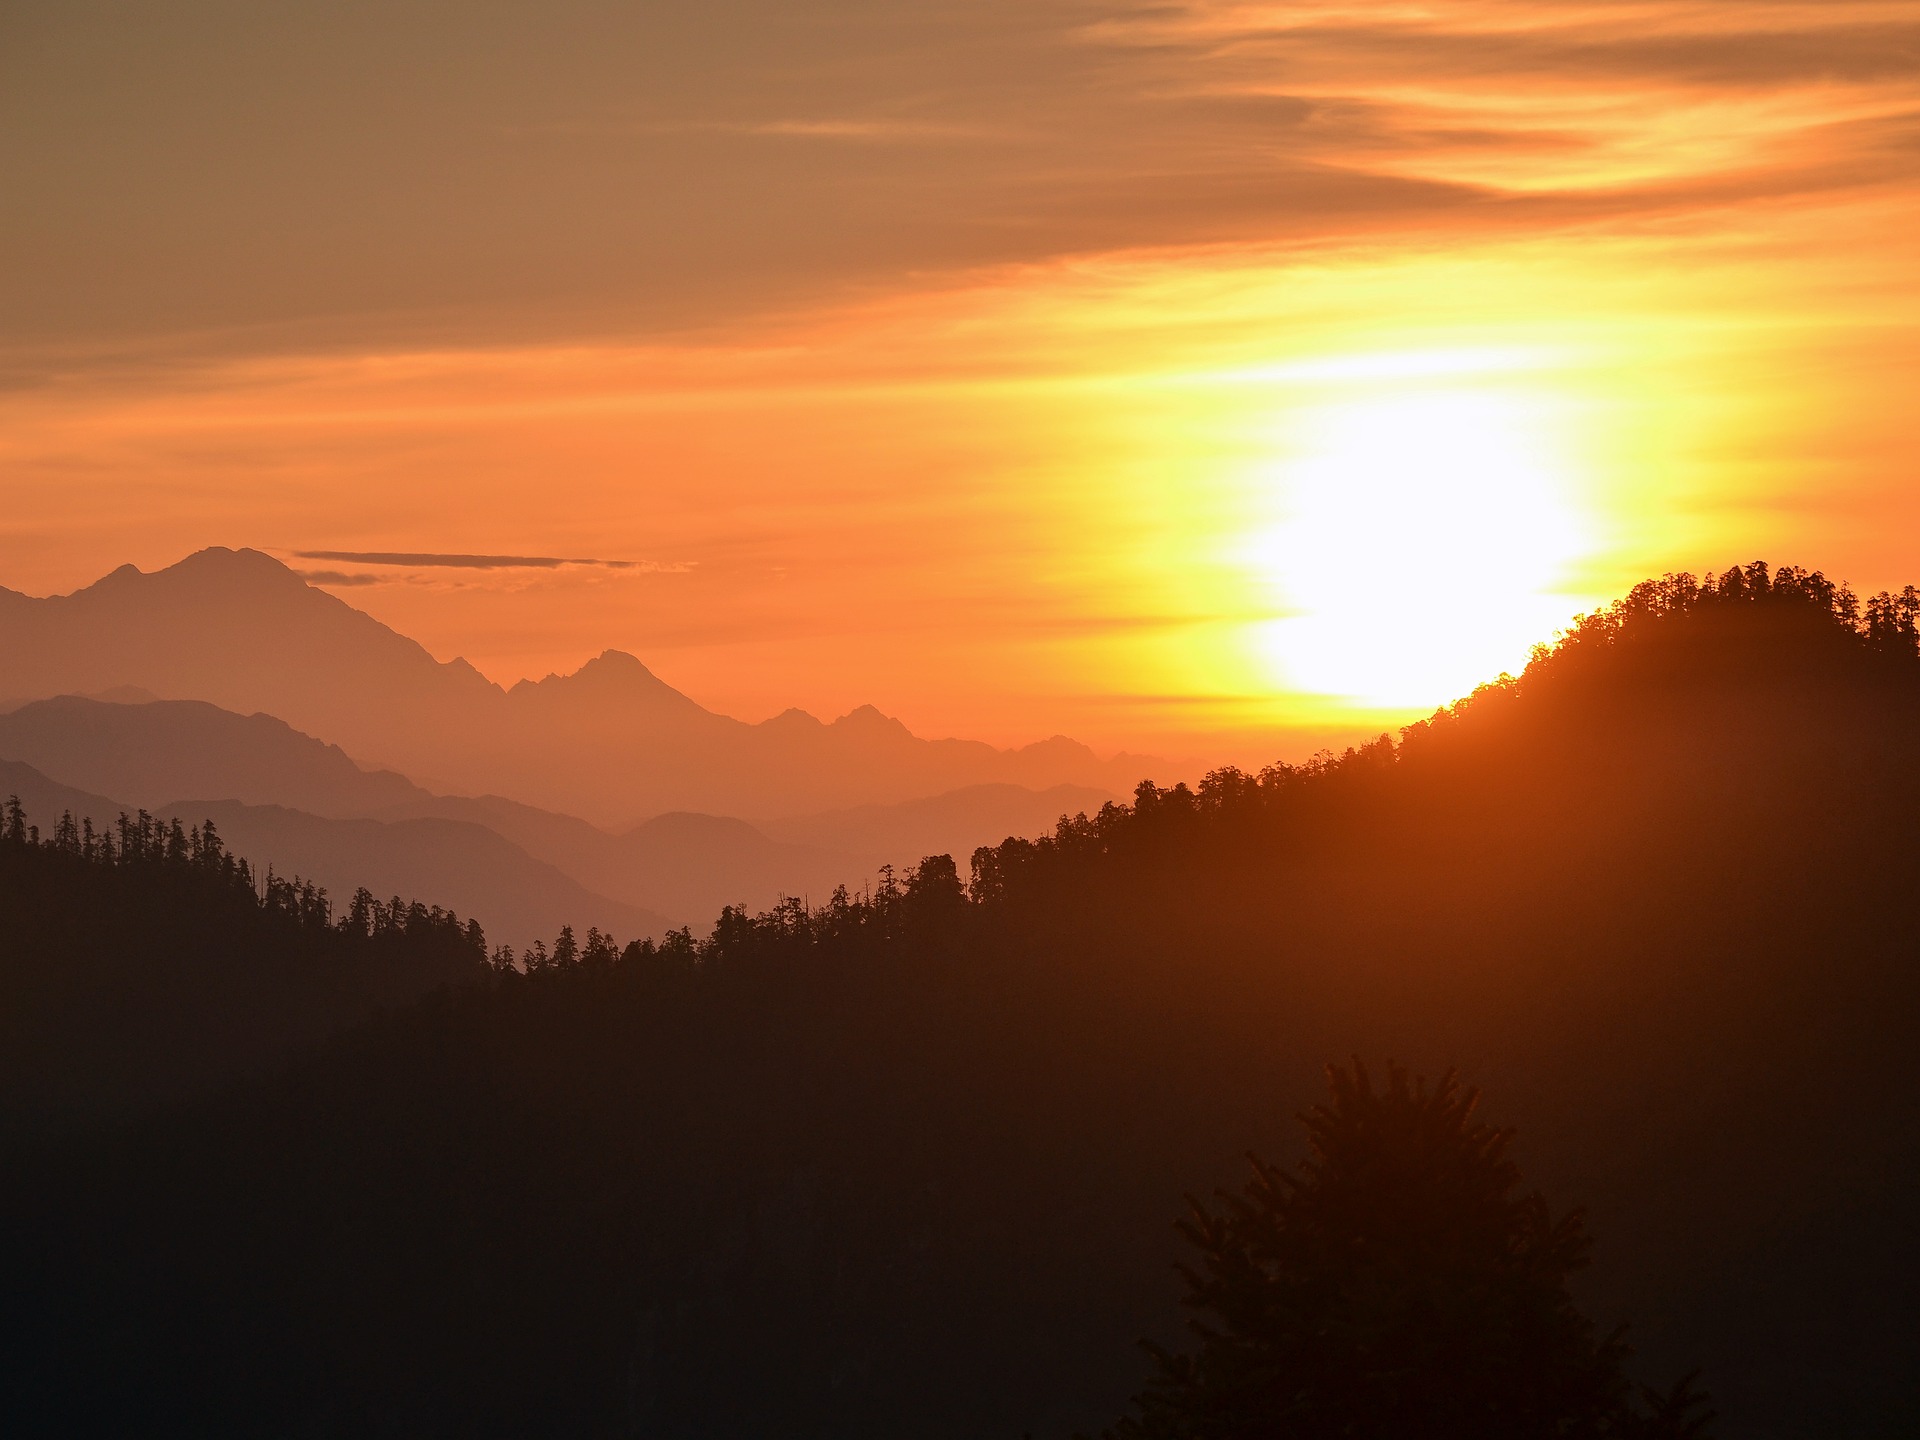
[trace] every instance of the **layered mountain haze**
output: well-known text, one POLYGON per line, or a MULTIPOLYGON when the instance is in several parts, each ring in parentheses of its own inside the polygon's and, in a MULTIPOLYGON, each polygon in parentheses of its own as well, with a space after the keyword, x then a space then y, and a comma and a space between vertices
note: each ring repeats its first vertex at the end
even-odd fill
MULTIPOLYGON (((1697 1367, 1723 1428, 1554 1426, 1481 1408, 1457 1423, 1343 1427, 1357 1436, 1903 1437, 1916 1432, 1920 1076, 1909 1059, 1920 1016, 1920 914, 1910 898, 1920 831, 1920 590, 1861 600, 1809 571, 1755 567, 1648 583, 1458 705, 1346 755, 1159 789, 956 867, 938 859, 868 896, 724 919, 700 939, 678 936, 510 972, 431 945, 395 978, 410 929, 300 926, 208 881, 209 865, 0 836, 0 905, 18 938, 0 955, 0 1121, 45 1139, 0 1149, 0 1267, 18 1300, 0 1310, 22 1434, 702 1435, 733 1440, 1083 1434, 1138 1392, 1141 1336, 1180 1345, 1176 1215, 1288 1143, 1328 1055, 1396 1056, 1431 1078, 1456 1065, 1486 1086, 1489 1122, 1519 1127, 1529 1185, 1590 1215, 1596 1246, 1578 1291, 1597 1340, 1627 1320, 1633 1379, 1662 1386, 1697 1367), (166 1109, 127 1054, 175 1068, 224 1034, 223 1090, 176 1068, 166 1109), (122 1118, 90 1135, 53 1127, 82 1102, 122 1118), (443 975, 454 987, 399 1011, 382 995, 421 993, 443 975)), ((1482 1313, 1483 1288, 1408 1278, 1397 1253, 1341 1287, 1334 1321, 1461 1366, 1452 1317, 1482 1313), (1376 1327, 1403 1306, 1418 1332, 1376 1327)), ((1537 1196, 1513 1228, 1474 1229, 1503 1254, 1517 1235, 1574 1235, 1537 1196)), ((743 845, 742 822, 667 816, 680 844, 743 845)), ((1394 1197, 1422 1244, 1461 1223, 1394 1197)), ((1287 1434, 1284 1423, 1108 1434, 1287 1434)), ((1492 1372, 1532 1374, 1536 1347, 1492 1372)))
POLYGON ((386 716, 411 711, 424 726, 458 706, 482 705, 498 689, 463 660, 440 664, 419 645, 309 585, 285 566, 258 551, 214 547, 151 574, 127 565, 70 595, 36 598, 0 588, 0 697, 15 701, 136 687, 163 698, 204 700, 233 711, 275 714, 299 728, 361 749, 386 716))
POLYGON ((505 704, 449 736, 466 749, 453 761, 428 746, 408 772, 453 790, 486 786, 613 826, 670 810, 730 814, 758 821, 843 807, 849 800, 875 806, 925 798, 983 782, 1043 788, 1066 782, 1111 793, 1129 788, 1154 761, 1124 754, 1103 762, 1089 748, 1062 736, 1007 751, 976 741, 922 738, 869 704, 828 723, 795 708, 755 725, 709 711, 663 682, 634 656, 609 650, 569 675, 520 682, 505 693, 505 704))
POLYGON ((132 807, 76 787, 60 783, 30 765, 14 760, 0 759, 0 800, 19 800, 30 823, 50 834, 60 816, 68 813, 80 819, 91 819, 98 830, 124 811, 131 812, 132 807))
POLYGON ((549 944, 562 927, 595 928, 623 939, 661 935, 674 921, 663 913, 598 893, 484 825, 440 817, 389 820, 318 817, 279 805, 247 805, 232 801, 188 799, 166 806, 162 812, 190 824, 211 819, 234 852, 258 861, 270 861, 281 874, 298 875, 326 888, 339 909, 356 888, 365 886, 378 897, 431 897, 462 916, 479 919, 491 941, 522 949, 537 940, 549 944))
MULTIPOLYGON (((462 797, 421 794, 425 797, 383 814, 464 819, 486 826, 601 893, 665 913, 675 925, 705 926, 727 905, 750 909, 767 908, 783 896, 823 898, 839 884, 859 891, 886 864, 903 867, 921 857, 886 847, 885 832, 848 835, 844 846, 820 846, 801 839, 782 842, 742 819, 685 811, 665 813, 616 835, 575 817, 524 805, 496 796, 462 797)), ((943 852, 956 848, 950 843, 934 847, 943 852)), ((805 832, 803 819, 792 828, 805 832)))
POLYGON ((1117 796, 1103 789, 1063 784, 1040 790, 1012 784, 981 784, 898 804, 848 807, 766 823, 762 829, 776 839, 896 865, 932 854, 949 853, 962 861, 981 845, 996 845, 1013 835, 1030 836, 1050 832, 1061 817, 1094 813, 1117 796))
MULTIPOLYGON (((192 828, 210 820, 230 851, 250 861, 257 873, 299 877, 326 889, 335 909, 343 911, 354 891, 365 887, 379 899, 427 897, 462 916, 479 920, 491 941, 522 948, 536 940, 550 941, 563 925, 594 926, 623 938, 661 935, 674 922, 658 911, 602 895, 483 824, 443 816, 387 819, 315 814, 274 803, 245 803, 236 799, 184 797, 136 803, 64 784, 22 761, 0 759, 0 798, 18 798, 29 821, 50 836, 64 813, 105 833, 120 815, 142 809, 192 828)), ((137 781, 133 794, 154 794, 150 782, 137 781)))
POLYGON ((789 895, 822 900, 839 884, 859 892, 887 865, 904 870, 929 853, 968 856, 977 845, 1050 830, 1062 814, 1098 810, 1110 793, 1083 787, 981 786, 891 806, 876 805, 790 818, 767 831, 734 817, 677 810, 614 834, 577 817, 493 795, 441 796, 394 772, 365 770, 343 751, 266 714, 240 715, 203 701, 156 701, 122 690, 123 701, 71 696, 31 702, 0 716, 0 757, 21 777, 14 786, 35 821, 48 829, 65 809, 104 828, 120 811, 141 808, 194 825, 211 817, 232 847, 255 864, 318 882, 338 899, 363 885, 382 896, 431 894, 482 920, 492 937, 517 946, 552 937, 562 923, 599 926, 626 939, 658 934, 673 925, 705 926, 727 905, 760 910, 789 895))
POLYGON ((662 681, 631 655, 610 649, 575 672, 501 688, 458 657, 446 662, 257 551, 210 548, 150 575, 128 565, 74 594, 38 598, 0 589, 0 698, 15 703, 57 696, 144 691, 163 698, 201 700, 241 714, 262 712, 439 791, 499 794, 617 828, 676 809, 768 819, 854 805, 895 803, 988 782, 1042 788, 1067 783, 1113 792, 1129 788, 1154 762, 1123 754, 1106 760, 1063 736, 1011 751, 961 739, 923 740, 868 705, 828 724, 797 710, 754 725, 706 710, 662 681))
POLYGON ((0 717, 0 756, 21 761, 82 789, 154 810, 183 798, 202 797, 285 806, 328 817, 364 817, 403 812, 410 802, 433 798, 398 773, 362 770, 341 748, 321 742, 268 714, 240 715, 204 701, 109 700, 67 695, 30 703, 0 717))

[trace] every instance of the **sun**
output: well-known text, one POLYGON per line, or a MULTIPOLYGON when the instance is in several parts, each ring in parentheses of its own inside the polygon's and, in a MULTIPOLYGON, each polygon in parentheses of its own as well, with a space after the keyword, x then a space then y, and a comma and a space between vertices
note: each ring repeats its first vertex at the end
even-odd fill
POLYGON ((1526 389, 1466 383, 1331 397, 1308 408, 1293 428, 1294 442, 1268 473, 1277 521, 1254 536, 1244 555, 1283 613, 1263 626, 1258 645, 1282 686, 1373 708, 1422 707, 1442 703, 1524 663, 1531 646, 1562 627, 1580 605, 1562 589, 1574 564, 1592 551, 1592 528, 1578 503, 1575 469, 1567 454, 1564 406, 1526 389))

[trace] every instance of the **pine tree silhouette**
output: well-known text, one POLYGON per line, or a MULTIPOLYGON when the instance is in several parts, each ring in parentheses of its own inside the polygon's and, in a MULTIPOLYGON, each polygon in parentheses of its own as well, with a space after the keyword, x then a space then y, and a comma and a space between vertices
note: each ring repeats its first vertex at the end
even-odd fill
POLYGON ((1291 1173, 1258 1160, 1242 1193, 1220 1192, 1218 1209, 1196 1202, 1179 1228, 1200 1252, 1197 1264, 1183 1267, 1199 1348, 1186 1355, 1151 1346, 1157 1373, 1111 1440, 1308 1440, 1533 1440, 1548 1437, 1698 1437, 1711 1420, 1689 1378, 1665 1394, 1636 1397, 1623 1368, 1628 1352, 1619 1332, 1601 1337, 1571 1302, 1566 1277, 1586 1263, 1589 1244, 1580 1210, 1554 1218, 1543 1195, 1520 1191, 1520 1173, 1508 1153, 1513 1134, 1473 1119, 1477 1096, 1450 1072, 1432 1087, 1394 1066, 1380 1090, 1357 1059, 1350 1068, 1329 1067, 1330 1098, 1305 1115, 1309 1154, 1291 1173))

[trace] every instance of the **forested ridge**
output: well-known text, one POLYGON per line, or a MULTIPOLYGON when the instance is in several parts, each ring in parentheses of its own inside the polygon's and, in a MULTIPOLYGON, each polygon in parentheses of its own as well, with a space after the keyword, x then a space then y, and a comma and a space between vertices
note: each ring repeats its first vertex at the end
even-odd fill
MULTIPOLYGON (((1920 1273, 1909 1210, 1920 1163, 1920 1090, 1907 1059, 1920 1001, 1911 859, 1920 836, 1920 599, 1912 589, 1862 602, 1815 572, 1754 567, 1646 583, 1503 679, 1391 740, 1255 775, 1225 770, 974 854, 966 874, 943 856, 861 894, 721 916, 711 932, 619 947, 598 934, 492 960, 450 920, 420 930, 452 983, 263 1078, 17 1154, 0 1221, 16 1304, 8 1344, 23 1430, 156 1429, 189 1416, 203 1433, 1041 1436, 1106 1426, 1148 1378, 1138 1339, 1177 1340, 1181 1197, 1239 1175, 1247 1149, 1284 1157, 1325 1060, 1358 1052, 1470 1075, 1524 1139, 1529 1173, 1590 1209, 1596 1247, 1579 1295, 1604 1324, 1628 1318, 1638 1374, 1663 1383, 1699 1365, 1731 1435, 1903 1434, 1920 1415, 1907 1296, 1920 1273)), ((105 924, 129 954, 143 866, 14 841, 6 915, 39 906, 38 954, 84 952, 105 924)), ((269 902, 186 840, 168 902, 232 913, 286 950, 372 952, 411 927, 342 925, 297 896, 269 902)))
POLYGON ((0 811, 0 1127, 38 1127, 62 1120, 127 1114, 269 1065, 381 1006, 409 1002, 430 990, 490 974, 481 929, 437 907, 357 893, 337 917, 325 893, 300 880, 254 870, 227 850, 211 821, 192 827, 137 812, 101 829, 65 813, 43 835, 14 797, 0 811))

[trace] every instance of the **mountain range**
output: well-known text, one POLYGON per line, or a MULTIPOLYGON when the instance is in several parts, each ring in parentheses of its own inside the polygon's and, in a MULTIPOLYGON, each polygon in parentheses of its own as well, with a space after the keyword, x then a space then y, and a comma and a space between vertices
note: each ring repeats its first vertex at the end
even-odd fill
MULTIPOLYGON (((1920 608, 1888 594, 1861 601, 1809 571, 1755 567, 1647 583, 1461 703, 1345 756, 1163 789, 981 855, 969 886, 938 861, 851 903, 728 918, 705 932, 521 972, 420 970, 395 993, 392 965, 435 938, 391 909, 359 936, 266 915, 199 860, 110 862, 0 834, 0 1265, 9 1434, 926 1436, 1093 1434, 1150 1376, 1139 1339, 1191 1351, 1176 1264, 1214 1277, 1193 1196, 1299 1174, 1326 1160, 1295 1124, 1325 1093, 1322 1063, 1357 1056, 1395 1093, 1456 1071, 1485 1101, 1414 1135, 1467 1137, 1494 1166, 1446 1164, 1439 1202, 1409 1206, 1407 1153, 1361 1138, 1348 1154, 1385 1177, 1262 1233, 1357 1254, 1337 1210, 1382 1205, 1406 1239, 1275 1286, 1359 1337, 1365 1389, 1384 1354, 1504 1377, 1540 1366, 1543 1315, 1576 1321, 1580 1346, 1630 1344, 1633 1380, 1662 1388, 1692 1372, 1720 1426, 1565 1424, 1493 1405, 1345 1426, 1355 1434, 1892 1437, 1917 1431, 1920 1144, 1920 913, 1910 899, 1920 817, 1920 608), (1556 1236, 1556 1266, 1592 1255, 1565 1305, 1489 1310, 1479 1261, 1448 1273, 1465 1247, 1510 1257, 1515 1235, 1556 1236), (1497 1218, 1461 1220, 1466 1192, 1501 1197, 1497 1218)), ((226 733, 286 746, 358 787, 318 743, 216 714, 226 733)), ((87 722, 131 743, 154 701, 87 722)), ((1283 1434, 1284 1417, 1219 1427, 1220 1434, 1283 1434)), ((822 826, 874 823, 851 805, 822 826)), ((745 822, 701 819, 722 840, 745 822)))
POLYGON ((672 923, 662 913, 597 894, 554 865, 541 861, 485 825, 438 817, 393 820, 321 816, 275 804, 247 804, 235 800, 183 798, 140 806, 55 781, 20 761, 0 760, 0 797, 18 797, 29 820, 49 834, 63 812, 107 830, 118 815, 141 808, 191 827, 210 820, 229 849, 249 859, 262 875, 268 869, 309 880, 326 889, 338 912, 357 888, 365 887, 378 897, 427 898, 465 917, 479 918, 491 941, 523 948, 537 939, 549 943, 563 925, 598 928, 621 937, 660 934, 672 923))
POLYGON ((151 574, 126 565, 75 594, 38 598, 0 588, 0 758, 34 821, 50 827, 63 809, 106 826, 121 809, 141 808, 191 824, 213 818, 230 845, 259 868, 303 875, 340 898, 363 885, 382 895, 427 895, 481 919, 492 937, 520 947, 565 923, 595 924, 627 938, 709 923, 724 905, 763 909, 785 894, 824 898, 837 884, 858 891, 888 865, 904 869, 931 852, 966 858, 975 847, 1050 829, 1061 815, 1093 810, 1135 782, 1151 762, 1124 754, 1105 761, 1063 736, 1012 751, 961 740, 924 740, 869 705, 826 723, 796 708, 756 725, 711 712, 662 681, 633 656, 610 649, 573 672, 501 688, 461 659, 445 661, 258 551, 210 548, 151 574))
POLYGON ((1058 736, 1013 750, 957 739, 923 739, 869 705, 829 722, 793 709, 755 725, 707 710, 624 652, 609 649, 572 673, 500 687, 460 658, 445 661, 257 550, 209 548, 151 574, 127 565, 73 594, 39 598, 0 588, 0 706, 70 694, 198 700, 244 715, 262 713, 444 794, 497 794, 617 829, 676 810, 772 821, 825 810, 917 800, 980 784, 1045 789, 1064 784, 1110 793, 1127 790, 1158 762, 1125 754, 1102 760, 1083 744, 1058 736))
POLYGON ((975 846, 1051 828, 1059 815, 1099 809, 1108 792, 1064 785, 1040 792, 1013 785, 977 786, 901 804, 857 807, 789 818, 765 831, 738 818, 670 811, 614 834, 574 816, 491 795, 446 797, 391 771, 363 769, 344 751, 266 714, 241 715, 200 700, 155 700, 123 687, 110 699, 68 695, 28 703, 0 717, 0 793, 18 793, 33 821, 49 829, 64 809, 104 827, 121 811, 141 808, 191 824, 212 818, 229 845, 257 866, 314 880, 339 899, 363 885, 381 895, 429 895, 481 921, 492 938, 521 948, 534 939, 551 940, 561 924, 594 925, 628 939, 657 934, 675 925, 705 926, 726 905, 765 909, 785 893, 822 899, 839 883, 857 890, 887 864, 903 868, 929 853, 954 853, 964 861, 975 846))

